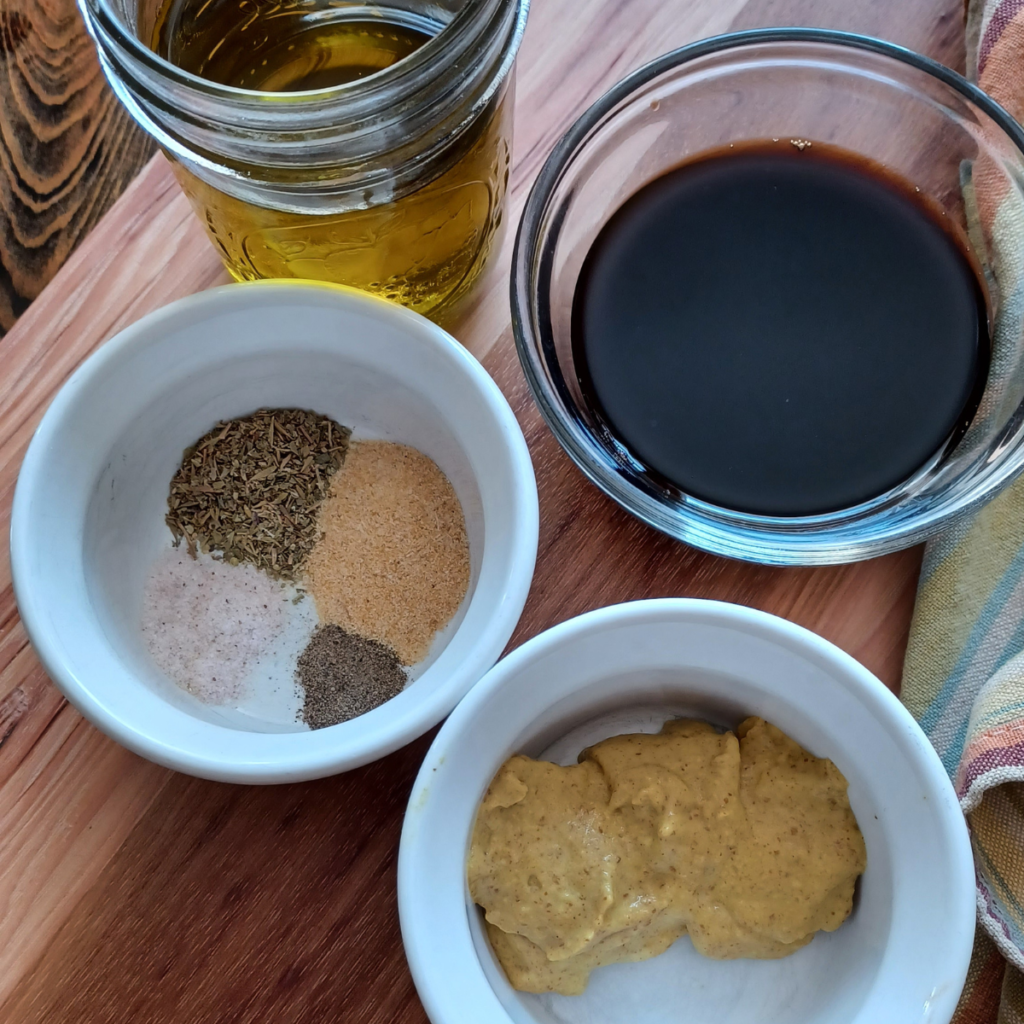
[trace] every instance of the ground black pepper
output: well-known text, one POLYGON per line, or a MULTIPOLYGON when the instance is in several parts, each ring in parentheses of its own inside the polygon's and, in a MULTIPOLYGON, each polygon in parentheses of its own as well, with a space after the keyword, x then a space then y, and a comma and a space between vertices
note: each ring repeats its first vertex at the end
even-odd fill
POLYGON ((384 644, 349 632, 334 624, 318 626, 297 662, 296 678, 304 691, 304 701, 298 717, 313 730, 341 723, 369 711, 396 696, 406 686, 406 675, 394 650, 384 644))

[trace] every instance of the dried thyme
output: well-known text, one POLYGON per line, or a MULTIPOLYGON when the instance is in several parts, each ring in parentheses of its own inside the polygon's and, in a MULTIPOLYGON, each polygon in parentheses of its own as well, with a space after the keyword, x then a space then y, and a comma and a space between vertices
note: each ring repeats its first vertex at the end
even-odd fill
POLYGON ((177 546, 184 539, 192 555, 198 550, 219 554, 229 564, 248 562, 277 578, 293 579, 320 535, 316 509, 327 494, 331 477, 343 464, 351 431, 322 415, 298 409, 262 409, 247 417, 221 422, 184 452, 180 468, 171 481, 166 520, 177 546))

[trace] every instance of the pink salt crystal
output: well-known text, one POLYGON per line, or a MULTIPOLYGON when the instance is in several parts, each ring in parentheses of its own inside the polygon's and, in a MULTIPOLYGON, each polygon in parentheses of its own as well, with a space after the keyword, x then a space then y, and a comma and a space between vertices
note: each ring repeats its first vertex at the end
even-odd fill
POLYGON ((182 688, 208 704, 228 704, 245 698, 247 677, 283 629, 286 595, 282 586, 254 567, 243 563, 235 567, 204 555, 194 559, 182 548, 164 552, 153 565, 143 595, 142 634, 150 654, 160 669, 182 688))

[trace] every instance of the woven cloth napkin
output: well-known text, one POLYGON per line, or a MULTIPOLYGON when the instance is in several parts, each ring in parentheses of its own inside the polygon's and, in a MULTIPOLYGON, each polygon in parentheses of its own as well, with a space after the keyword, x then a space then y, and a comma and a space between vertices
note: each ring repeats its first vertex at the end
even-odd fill
MULTIPOLYGON (((926 549, 903 677, 902 699, 934 744, 953 782, 968 821, 975 856, 979 923, 969 977, 953 1024, 1024 1024, 1024 477, 970 519, 932 541, 926 549)), ((1024 121, 1024 0, 967 0, 968 74, 1019 121, 1024 121)), ((1024 233, 1024 212, 1018 199, 976 165, 964 187, 967 210, 974 209, 996 262, 1002 269, 999 287, 1004 300, 1024 303, 1024 264, 1018 252, 1024 233)), ((993 372, 998 372, 1000 344, 1016 347, 1016 340, 995 337, 993 372)))

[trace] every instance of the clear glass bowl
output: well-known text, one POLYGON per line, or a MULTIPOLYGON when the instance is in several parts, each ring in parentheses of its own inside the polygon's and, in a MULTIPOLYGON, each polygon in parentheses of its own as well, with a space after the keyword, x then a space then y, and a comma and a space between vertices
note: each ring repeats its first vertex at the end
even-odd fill
POLYGON ((552 151, 530 193, 517 237, 511 291, 514 333, 524 372, 546 422, 569 455, 593 482, 632 514, 665 533, 706 551, 767 564, 829 564, 868 558, 917 543, 988 500, 1024 469, 1024 131, 1005 110, 958 74, 929 59, 885 42, 843 33, 809 29, 774 29, 718 36, 666 54, 622 80, 580 117, 552 151), (967 233, 981 265, 990 299, 992 363, 981 404, 967 432, 893 490, 852 508, 812 517, 769 517, 738 512, 703 502, 651 476, 588 406, 579 384, 570 331, 573 296, 581 265, 598 232, 623 202, 645 184, 688 158, 733 142, 776 138, 829 142, 881 163, 931 197, 967 233))

